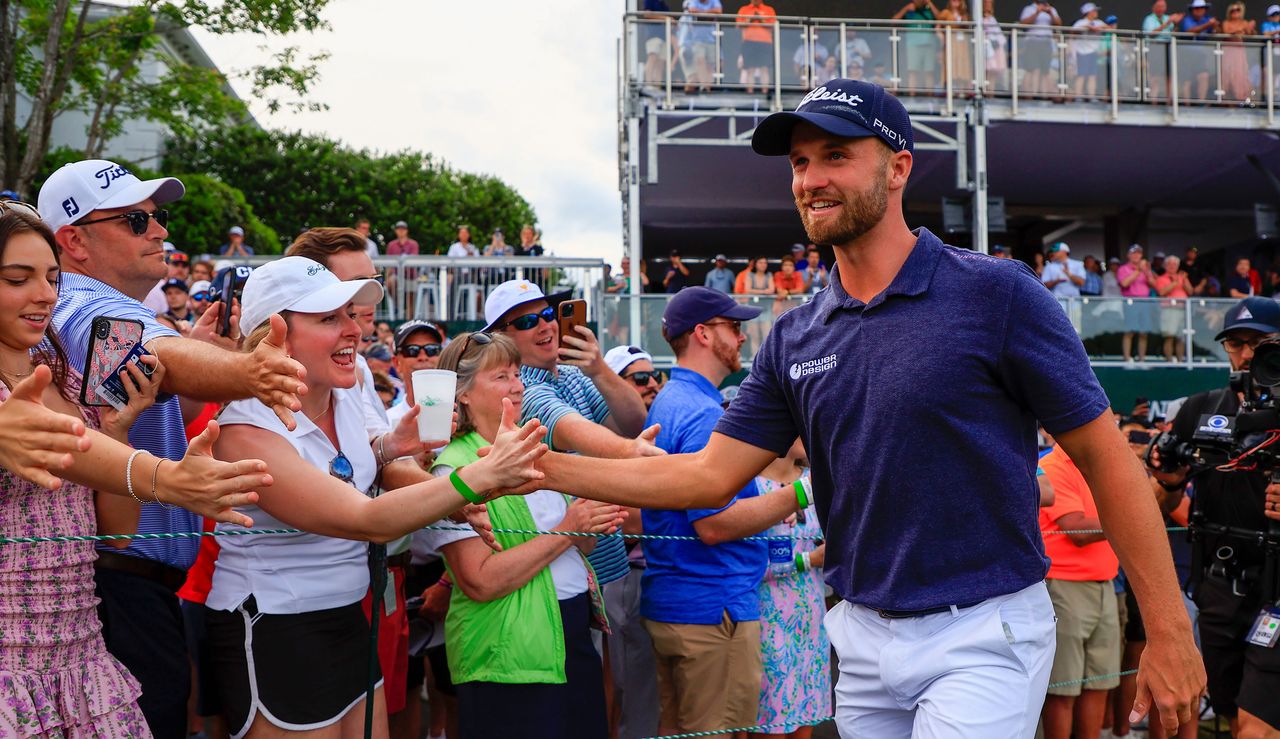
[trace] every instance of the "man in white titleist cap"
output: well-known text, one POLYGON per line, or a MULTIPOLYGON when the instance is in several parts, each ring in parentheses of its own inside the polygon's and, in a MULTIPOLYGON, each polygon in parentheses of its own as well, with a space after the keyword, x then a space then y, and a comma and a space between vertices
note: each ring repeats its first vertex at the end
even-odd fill
MULTIPOLYGON (((292 411, 300 408, 298 395, 305 390, 300 365, 283 354, 282 337, 265 343, 251 354, 227 350, 202 341, 188 339, 156 321, 155 314, 140 302, 168 273, 164 245, 168 213, 162 206, 183 197, 185 186, 175 177, 142 181, 119 164, 103 160, 87 160, 64 165, 43 184, 38 199, 40 214, 53 231, 62 252, 62 284, 53 319, 73 369, 83 368, 93 319, 100 315, 137 320, 143 325, 142 345, 167 366, 160 401, 139 416, 129 433, 131 445, 168 459, 179 459, 187 452, 179 395, 212 402, 255 397, 270 405, 286 424, 293 426, 292 411)), ((134 541, 124 551, 100 548, 95 572, 106 645, 142 683, 143 695, 139 703, 155 736, 185 736, 190 669, 176 592, 197 554, 198 538, 134 541)), ((157 534, 200 531, 199 518, 183 510, 144 506, 139 517, 138 533, 157 534)), ((197 323, 196 335, 212 336, 219 308, 213 307, 197 323)), ((136 505, 124 498, 119 505, 136 505)))

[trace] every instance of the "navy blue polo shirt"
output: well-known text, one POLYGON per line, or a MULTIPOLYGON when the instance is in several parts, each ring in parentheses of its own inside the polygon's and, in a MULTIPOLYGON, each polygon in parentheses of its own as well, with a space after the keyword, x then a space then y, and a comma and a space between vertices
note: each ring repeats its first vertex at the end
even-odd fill
MULTIPOLYGON (((726 611, 733 622, 759 620, 758 588, 769 560, 766 541, 733 541, 710 547, 700 541, 675 541, 645 540, 644 549, 647 565, 643 573, 640 612, 647 619, 669 623, 694 624, 720 624, 726 611)), ((705 447, 723 414, 721 393, 707 378, 690 370, 676 366, 649 411, 645 425, 662 424, 655 444, 671 454, 696 452, 705 447)), ((642 510, 644 533, 671 536, 697 536, 692 523, 725 510, 719 509, 670 510, 642 510)), ((759 494, 753 479, 724 507, 759 494)))
POLYGON ((915 610, 967 603, 1017 591, 1045 578, 1048 565, 1038 524, 1036 419, 1055 436, 1093 421, 1110 408, 1079 339, 1058 302, 1025 264, 946 246, 930 232, 920 228, 914 249, 888 288, 865 304, 847 295, 834 268, 829 288, 779 317, 716 432, 781 455, 801 435, 811 461, 817 510, 827 538, 826 580, 843 599, 873 608, 915 610))

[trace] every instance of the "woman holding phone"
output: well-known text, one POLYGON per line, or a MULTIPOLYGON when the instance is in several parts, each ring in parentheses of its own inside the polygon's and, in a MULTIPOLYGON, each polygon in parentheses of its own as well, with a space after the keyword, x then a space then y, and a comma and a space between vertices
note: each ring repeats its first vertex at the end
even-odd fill
MULTIPOLYGON (((585 556, 595 546, 596 538, 506 533, 497 529, 541 530, 611 534, 626 517, 618 506, 575 499, 547 489, 491 501, 487 507, 501 551, 495 554, 473 531, 429 531, 426 538, 443 555, 453 588, 446 619, 445 642, 450 673, 458 694, 458 719, 462 737, 501 737, 524 739, 572 737, 604 739, 608 735, 601 663, 590 636, 591 625, 606 625, 594 573, 585 556)), ((452 442, 438 454, 433 473, 444 478, 474 465, 479 450, 499 438, 504 423, 501 408, 520 408, 525 388, 520 378, 520 354, 511 338, 498 334, 475 333, 455 338, 442 354, 439 367, 457 372, 458 427, 452 442)))
MULTIPOLYGON (((250 510, 261 526, 302 529, 295 535, 225 538, 206 604, 214 680, 230 733, 236 737, 272 736, 332 727, 326 735, 353 739, 363 735, 368 666, 369 625, 360 607, 370 582, 366 541, 385 542, 434 523, 470 502, 479 502, 498 490, 518 489, 542 477, 533 464, 545 451, 537 421, 516 428, 511 403, 496 407, 502 417, 489 454, 447 479, 435 479, 372 496, 381 464, 422 450, 415 428, 419 408, 412 409, 391 434, 368 438, 354 355, 362 333, 355 319, 356 305, 377 305, 384 293, 375 279, 341 281, 316 261, 287 256, 255 270, 246 283, 241 300, 241 326, 247 337, 244 348, 248 352, 264 341, 283 348, 306 368, 308 389, 295 431, 288 431, 269 407, 254 399, 231 402, 222 412, 223 435, 217 446, 218 457, 230 461, 257 454, 271 464, 278 483, 250 510)), ((374 737, 387 737, 385 702, 380 686, 374 693, 374 737)))
MULTIPOLYGON (((256 494, 242 491, 271 485, 264 463, 253 458, 229 465, 212 459, 208 451, 218 432, 215 426, 192 442, 185 458, 175 464, 126 446, 126 431, 140 412, 152 403, 164 370, 148 357, 155 370, 150 380, 135 366, 121 377, 130 401, 120 412, 79 407, 80 375, 70 366, 50 322, 60 283, 60 252, 52 234, 32 206, 0 201, 0 406, 30 404, 75 418, 75 433, 84 433, 78 449, 46 464, 67 479, 63 484, 47 471, 30 481, 8 469, 0 469, 0 537, 69 536, 133 532, 142 504, 174 503, 219 520, 252 525, 251 519, 230 509, 256 500, 256 494), (108 494, 99 498, 100 521, 95 514, 94 491, 108 494)), ((151 737, 136 701, 141 689, 129 671, 105 650, 94 594, 93 541, 0 545, 0 727, 27 737, 151 737)), ((39 447, 46 432, 28 428, 28 443, 39 447)))

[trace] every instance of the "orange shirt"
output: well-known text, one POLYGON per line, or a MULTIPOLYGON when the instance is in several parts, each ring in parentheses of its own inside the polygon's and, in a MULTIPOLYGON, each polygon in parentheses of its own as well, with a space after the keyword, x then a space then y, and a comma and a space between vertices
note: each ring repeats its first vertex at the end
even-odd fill
MULTIPOLYGON (((1118 560, 1110 544, 1104 540, 1080 547, 1074 544, 1067 535, 1047 533, 1044 537, 1046 553, 1051 562, 1047 578, 1071 581, 1102 581, 1114 579, 1118 573, 1118 560)), ((1081 513, 1087 518, 1098 519, 1098 513, 1093 497, 1082 474, 1058 445, 1053 451, 1040 460, 1040 466, 1054 488, 1055 500, 1053 505, 1040 508, 1040 524, 1043 531, 1062 531, 1055 521, 1070 513, 1081 513)))
POLYGON ((735 294, 745 294, 746 290, 745 287, 748 274, 750 270, 749 269, 745 269, 738 273, 735 279, 735 288, 734 290, 735 294))
POLYGON ((786 290, 791 294, 798 294, 804 292, 804 282, 803 277, 799 271, 793 272, 789 275, 780 270, 774 274, 774 279, 775 287, 786 290))
POLYGON ((738 16, 753 16, 751 19, 739 18, 738 24, 743 25, 742 36, 743 41, 773 43, 773 30, 770 26, 776 23, 776 13, 773 7, 763 4, 757 6, 750 4, 745 5, 738 10, 738 16), (769 20, 755 20, 756 15, 769 20))

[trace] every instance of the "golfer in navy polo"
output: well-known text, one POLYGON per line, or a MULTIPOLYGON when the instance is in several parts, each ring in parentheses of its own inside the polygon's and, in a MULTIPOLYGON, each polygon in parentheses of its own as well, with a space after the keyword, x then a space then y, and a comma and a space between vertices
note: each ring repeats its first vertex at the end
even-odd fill
POLYGON ((800 436, 809 452, 817 509, 827 538, 826 579, 842 600, 826 617, 826 628, 840 660, 835 717, 842 737, 1032 737, 1044 699, 1054 650, 1054 613, 1043 581, 1047 570, 1037 516, 1035 423, 1042 423, 1082 471, 1096 499, 1102 521, 1138 596, 1148 634, 1134 710, 1141 715, 1155 702, 1168 728, 1193 719, 1206 680, 1178 587, 1163 526, 1143 470, 1120 434, 1079 339, 1057 302, 1024 264, 949 247, 925 229, 909 230, 903 217, 903 193, 913 166, 912 125, 903 106, 880 86, 838 79, 809 93, 795 112, 774 113, 755 130, 752 145, 758 154, 789 158, 794 199, 811 243, 834 245, 836 258, 829 288, 782 316, 758 352, 753 368, 703 451, 651 460, 598 460, 548 455, 544 486, 591 498, 652 508, 719 507, 800 436))

